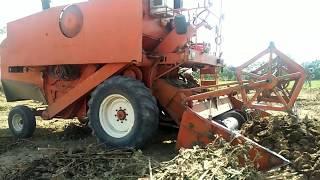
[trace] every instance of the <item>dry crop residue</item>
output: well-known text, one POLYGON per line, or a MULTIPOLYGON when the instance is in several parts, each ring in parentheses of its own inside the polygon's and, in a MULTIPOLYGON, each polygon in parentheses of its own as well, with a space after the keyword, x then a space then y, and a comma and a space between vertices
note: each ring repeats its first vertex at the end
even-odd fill
POLYGON ((247 179, 258 180, 264 178, 263 174, 254 169, 253 164, 245 155, 245 166, 240 166, 238 162, 239 155, 247 154, 247 152, 250 148, 250 145, 232 146, 223 140, 218 138, 214 143, 210 144, 204 149, 197 147, 193 149, 188 149, 180 150, 179 154, 173 159, 169 161, 160 163, 143 155, 141 151, 122 151, 118 150, 112 151, 107 151, 103 148, 96 146, 78 149, 60 150, 57 149, 54 155, 44 157, 31 163, 27 163, 19 165, 20 168, 13 169, 5 178, 10 179, 33 179, 37 178, 44 179, 136 179, 151 176, 155 179, 185 179, 196 180, 200 178, 204 180, 215 179, 232 179, 236 180, 247 179))
POLYGON ((246 155, 251 147, 249 144, 243 145, 231 146, 230 144, 219 138, 211 144, 209 144, 206 148, 202 149, 198 147, 191 149, 180 150, 180 154, 172 160, 167 162, 161 163, 155 170, 156 173, 154 177, 160 180, 165 179, 173 180, 177 179, 182 180, 186 179, 195 180, 199 179, 206 180, 218 179, 221 180, 239 180, 243 179, 250 180, 250 179, 255 180, 264 179, 264 175, 256 170, 255 169, 253 164, 246 155), (238 160, 239 156, 244 157, 245 161, 245 166, 240 166, 238 160))
POLYGON ((148 162, 145 156, 139 151, 134 152, 130 151, 122 151, 118 150, 112 151, 107 151, 104 149, 96 146, 94 147, 89 147, 86 149, 70 149, 67 151, 59 150, 53 155, 28 163, 21 165, 22 169, 16 169, 5 176, 9 179, 108 179, 112 180, 121 179, 136 179, 144 176, 147 172, 148 162))
POLYGON ((243 134, 264 146, 282 155, 291 161, 293 163, 289 167, 283 168, 279 171, 271 173, 271 177, 275 178, 280 177, 290 179, 294 178, 316 180, 320 179, 320 124, 319 120, 306 118, 300 120, 293 116, 285 115, 278 116, 273 116, 265 118, 258 118, 246 123, 243 128, 243 134))

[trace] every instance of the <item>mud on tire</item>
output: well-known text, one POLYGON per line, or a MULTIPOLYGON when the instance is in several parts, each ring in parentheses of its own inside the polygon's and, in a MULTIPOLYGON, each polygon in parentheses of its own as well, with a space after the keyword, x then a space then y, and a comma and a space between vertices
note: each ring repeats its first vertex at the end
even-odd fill
POLYGON ((105 144, 107 147, 116 148, 142 148, 148 140, 150 140, 157 130, 159 121, 158 119, 159 115, 159 111, 157 105, 156 100, 152 95, 149 89, 141 82, 130 78, 120 76, 116 76, 107 80, 96 88, 92 94, 89 103, 89 109, 88 113, 89 121, 89 125, 92 129, 94 134, 100 142, 105 144))

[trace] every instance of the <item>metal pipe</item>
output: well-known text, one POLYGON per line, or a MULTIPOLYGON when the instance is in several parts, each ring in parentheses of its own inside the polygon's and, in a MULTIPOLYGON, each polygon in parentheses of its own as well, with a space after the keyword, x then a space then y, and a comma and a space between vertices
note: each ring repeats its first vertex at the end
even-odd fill
POLYGON ((42 9, 45 10, 50 8, 50 6, 51 0, 41 0, 42 4, 42 9))

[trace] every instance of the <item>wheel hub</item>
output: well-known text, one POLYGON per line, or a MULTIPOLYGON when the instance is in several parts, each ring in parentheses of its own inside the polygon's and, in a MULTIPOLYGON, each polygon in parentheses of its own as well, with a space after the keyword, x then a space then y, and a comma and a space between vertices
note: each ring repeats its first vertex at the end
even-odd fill
POLYGON ((122 124, 124 120, 125 122, 127 119, 125 118, 129 115, 126 113, 126 109, 122 109, 122 107, 120 107, 120 110, 115 110, 117 111, 115 116, 118 118, 117 121, 121 121, 122 124))
POLYGON ((121 138, 129 134, 131 131, 135 122, 134 111, 133 107, 129 100, 125 97, 116 93, 105 98, 100 107, 99 117, 101 125, 105 132, 109 135, 115 138, 121 138))
POLYGON ((19 132, 22 131, 23 127, 23 120, 21 115, 19 114, 15 114, 12 119, 12 123, 13 127, 15 130, 15 131, 19 132))

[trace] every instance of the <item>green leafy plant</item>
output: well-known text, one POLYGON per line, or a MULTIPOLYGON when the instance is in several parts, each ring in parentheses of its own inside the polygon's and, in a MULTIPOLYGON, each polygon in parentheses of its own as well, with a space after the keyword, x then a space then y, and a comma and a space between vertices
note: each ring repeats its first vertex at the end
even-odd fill
POLYGON ((6 34, 6 27, 2 27, 4 28, 0 28, 0 34, 6 34))

